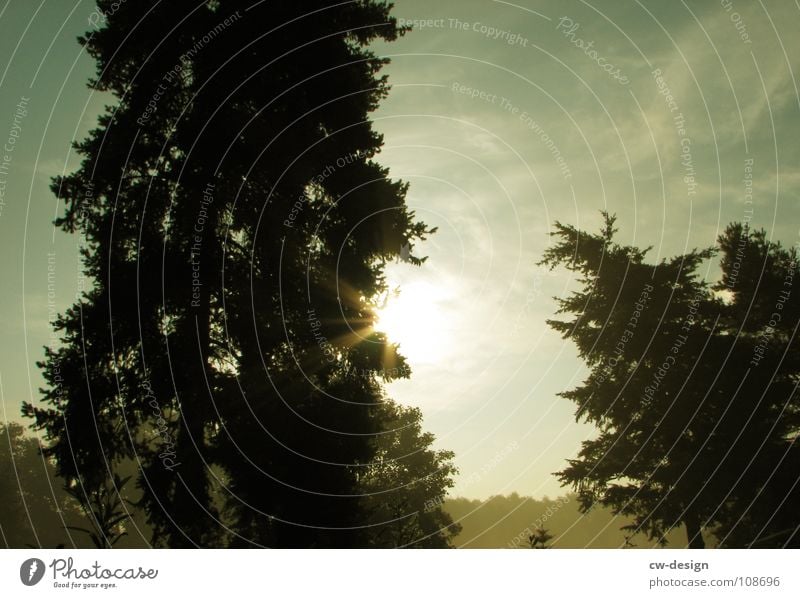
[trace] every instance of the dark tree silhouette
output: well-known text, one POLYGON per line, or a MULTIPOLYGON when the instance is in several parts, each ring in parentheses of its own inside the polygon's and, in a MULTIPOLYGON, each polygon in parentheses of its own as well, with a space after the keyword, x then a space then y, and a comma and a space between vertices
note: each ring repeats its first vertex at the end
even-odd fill
POLYGON ((364 506, 369 514, 369 523, 372 527, 370 546, 378 548, 448 548, 461 529, 442 508, 447 490, 453 486, 452 477, 456 470, 452 463, 453 453, 448 451, 435 451, 431 449, 434 438, 432 434, 423 432, 421 428, 422 415, 418 409, 408 408, 386 401, 381 412, 384 422, 385 432, 375 437, 375 457, 371 463, 360 475, 360 487, 364 495, 364 506))
POLYGON ((125 526, 126 521, 132 518, 121 494, 130 477, 121 478, 115 473, 110 483, 95 489, 89 494, 84 494, 83 489, 79 484, 65 489, 81 507, 90 527, 74 526, 65 526, 69 529, 82 532, 88 535, 94 547, 102 549, 113 548, 127 533, 125 526))
POLYGON ((84 235, 83 264, 91 287, 57 322, 64 346, 46 352, 44 406, 25 405, 24 410, 48 436, 61 475, 82 495, 94 496, 111 486, 122 462, 141 464, 136 486, 158 546, 216 546, 228 541, 237 546, 331 547, 369 545, 369 531, 359 491, 359 472, 375 458, 375 434, 383 430, 381 382, 408 374, 402 359, 382 335, 371 331, 370 299, 386 290, 381 267, 430 232, 405 206, 406 187, 373 160, 383 142, 367 118, 389 88, 379 69, 387 62, 365 48, 375 38, 391 41, 404 32, 389 14, 391 4, 369 0, 342 4, 320 1, 251 3, 240 0, 186 3, 98 1, 106 16, 103 26, 80 40, 99 65, 93 87, 116 96, 94 131, 75 148, 84 159, 78 171, 55 181, 52 188, 66 206, 57 223, 63 230, 84 235))
POLYGON ((548 530, 540 526, 528 537, 529 547, 532 549, 546 549, 550 548, 549 543, 553 537, 548 530))
MULTIPOLYGON (((777 504, 777 496, 787 497, 788 483, 799 478, 792 446, 798 430, 798 402, 794 389, 800 369, 797 352, 789 351, 798 319, 799 292, 783 300, 779 288, 798 271, 794 250, 786 251, 766 241, 762 232, 751 239, 746 252, 736 255, 741 226, 733 225, 720 237, 722 280, 713 288, 699 277, 698 268, 716 252, 708 248, 647 265, 644 260, 647 251, 614 243, 614 218, 605 214, 605 228, 596 236, 559 223, 554 234, 558 242, 547 250, 542 263, 552 267, 562 265, 580 275, 581 289, 560 300, 559 313, 572 315, 570 321, 549 321, 551 326, 576 343, 579 353, 592 370, 580 387, 561 394, 577 404, 577 417, 596 424, 599 436, 584 442, 578 458, 559 474, 561 481, 575 487, 584 510, 599 502, 635 519, 630 531, 644 530, 653 538, 663 538, 666 531, 680 524, 685 526, 690 547, 703 548, 702 528, 722 533, 746 519, 767 519, 746 506, 761 503, 777 504), (758 347, 774 311, 781 311, 780 332, 769 336, 766 350, 758 347)), ((759 536, 752 523, 741 533, 752 541, 759 536)), ((780 528, 798 517, 785 509, 780 528)), ((735 541, 739 546, 748 543, 740 536, 735 541)))
POLYGON ((741 429, 728 439, 733 446, 744 445, 750 454, 742 452, 738 466, 731 467, 733 454, 726 463, 726 484, 733 490, 721 506, 715 533, 723 547, 800 547, 800 518, 796 506, 800 501, 800 450, 796 441, 800 432, 800 401, 797 396, 797 385, 800 380, 800 352, 798 348, 798 325, 800 321, 800 269, 796 245, 788 248, 769 240, 765 230, 752 230, 740 224, 731 224, 719 238, 723 278, 714 288, 718 292, 731 294, 731 298, 723 314, 723 327, 737 339, 736 346, 749 360, 734 377, 734 370, 727 369, 738 395, 732 402, 729 418, 737 418, 741 429), (747 397, 745 405, 738 394, 747 397))

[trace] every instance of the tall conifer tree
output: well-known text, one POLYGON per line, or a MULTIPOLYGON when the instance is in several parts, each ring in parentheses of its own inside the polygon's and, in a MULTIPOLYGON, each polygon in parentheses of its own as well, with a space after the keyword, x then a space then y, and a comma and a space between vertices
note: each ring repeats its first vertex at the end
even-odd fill
POLYGON ((369 529, 358 479, 375 454, 375 436, 388 430, 381 383, 407 373, 406 365, 383 335, 373 332, 369 299, 384 291, 383 265, 430 232, 405 206, 406 183, 392 179, 375 158, 383 142, 368 118, 390 88, 380 70, 387 63, 366 47, 375 39, 390 41, 402 33, 385 2, 366 0, 343 3, 315 0, 256 3, 240 0, 116 2, 99 0, 100 25, 79 40, 98 64, 92 87, 115 97, 87 138, 75 146, 83 161, 74 173, 54 181, 53 189, 65 206, 57 224, 65 231, 84 235, 83 264, 91 286, 56 323, 64 345, 47 352, 43 367, 48 384, 44 405, 23 408, 49 436, 60 472, 77 495, 92 496, 112 483, 120 461, 135 460, 140 465, 138 484, 156 544, 181 547, 220 545, 330 547, 367 545, 369 529))
POLYGON ((582 384, 561 394, 577 404, 576 416, 597 426, 597 437, 584 441, 578 456, 559 474, 561 481, 574 487, 584 510, 600 503, 635 519, 629 529, 648 532, 651 538, 660 539, 673 527, 685 526, 689 547, 704 548, 703 530, 717 535, 724 545, 748 545, 767 535, 768 529, 791 530, 800 521, 781 501, 797 495, 796 485, 800 475, 794 442, 800 428, 800 403, 795 390, 800 374, 796 335, 800 314, 800 293, 790 288, 800 279, 796 253, 768 241, 763 231, 752 234, 739 224, 731 225, 720 238, 722 278, 715 286, 700 278, 700 266, 717 253, 715 248, 691 252, 654 263, 645 262, 647 250, 615 243, 614 218, 606 214, 603 231, 594 235, 559 223, 554 234, 558 241, 546 252, 543 263, 551 267, 562 265, 579 276, 580 289, 559 301, 559 313, 568 315, 568 320, 551 320, 548 324, 575 343, 590 372, 582 384), (770 506, 776 516, 767 516, 757 506, 770 506))

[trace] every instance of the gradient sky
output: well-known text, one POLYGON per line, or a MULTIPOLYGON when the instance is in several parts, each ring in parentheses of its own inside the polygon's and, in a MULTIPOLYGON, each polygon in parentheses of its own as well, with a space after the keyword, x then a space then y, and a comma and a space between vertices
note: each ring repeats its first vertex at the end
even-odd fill
MULTIPOLYGON (((711 244, 728 222, 752 215, 752 222, 789 246, 800 240, 798 144, 800 137, 800 103, 795 72, 800 56, 800 6, 785 1, 627 2, 440 1, 397 0, 397 18, 431 21, 396 42, 375 47, 393 60, 387 71, 394 88, 374 118, 386 138, 380 160, 397 177, 411 182, 408 201, 422 219, 440 230, 417 251, 430 257, 421 269, 399 263, 389 268, 392 283, 427 293, 425 308, 434 322, 436 358, 409 356, 413 378, 390 385, 389 393, 400 402, 420 406, 439 447, 455 450, 461 474, 453 494, 477 498, 515 491, 539 496, 563 493, 551 473, 561 468, 592 429, 573 420, 573 405, 555 394, 579 383, 587 373, 572 347, 545 326, 558 296, 576 287, 567 273, 537 267, 555 220, 596 230, 602 209, 617 213, 620 242, 652 247, 652 260, 711 244), (753 199, 747 204, 744 180, 746 160, 752 160, 753 199), (672 112, 652 72, 658 68, 675 102, 672 112), (688 148, 695 181, 687 183, 681 148, 688 148), (685 118, 685 132, 678 131, 673 116, 685 118)), ((49 341, 48 310, 71 305, 78 287, 77 239, 52 230, 56 204, 48 189, 49 177, 75 165, 69 141, 84 136, 109 98, 91 94, 85 83, 95 66, 74 39, 87 28, 94 4, 88 0, 31 2, 11 0, 0 9, 0 91, 0 136, 5 141, 21 98, 28 98, 0 209, 0 246, 3 280, 0 290, 0 374, 4 399, 0 418, 18 419, 20 401, 37 399, 41 378, 35 365, 49 341), (48 254, 56 279, 48 304, 48 254)), ((706 275, 713 280, 718 268, 711 262, 706 275)))

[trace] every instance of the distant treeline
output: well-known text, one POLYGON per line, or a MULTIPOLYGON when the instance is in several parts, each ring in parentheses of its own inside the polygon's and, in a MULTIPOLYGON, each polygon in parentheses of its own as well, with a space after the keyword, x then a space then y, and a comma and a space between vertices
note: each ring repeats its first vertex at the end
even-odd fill
MULTIPOLYGON (((644 534, 635 534, 629 537, 620 528, 630 523, 630 519, 613 515, 610 509, 598 507, 585 514, 580 513, 577 498, 570 494, 561 497, 537 499, 513 493, 506 496, 493 496, 486 500, 455 498, 446 501, 444 508, 462 527, 462 531, 453 541, 458 548, 529 548, 528 538, 539 529, 544 528, 552 537, 549 543, 550 548, 618 548, 627 547, 648 548, 658 545, 644 534)), ((676 548, 684 547, 686 542, 684 534, 678 528, 666 535, 667 547, 676 548)))
MULTIPOLYGON (((486 500, 454 498, 445 501, 443 509, 463 529, 453 540, 454 546, 466 548, 528 548, 528 537, 539 528, 544 528, 553 536, 549 543, 551 548, 614 548, 627 546, 648 547, 656 544, 641 534, 628 538, 620 529, 631 520, 614 516, 609 509, 596 508, 584 515, 579 512, 576 497, 570 494, 561 497, 537 499, 513 493, 507 496, 494 496, 486 500)), ((36 439, 27 435, 20 424, 0 425, 0 494, 5 502, 0 512, 0 547, 10 548, 41 547, 92 548, 93 544, 88 535, 77 529, 91 527, 77 501, 63 490, 64 481, 57 477, 52 463, 42 459, 36 439), (9 440, 13 450, 13 460, 9 451, 9 440)), ((115 546, 122 548, 147 547, 150 530, 140 510, 126 502, 132 517, 126 524, 127 533, 115 546)), ((679 529, 667 536, 669 547, 682 547, 686 539, 679 529)), ((133 493, 124 492, 133 504, 138 497, 133 493)))

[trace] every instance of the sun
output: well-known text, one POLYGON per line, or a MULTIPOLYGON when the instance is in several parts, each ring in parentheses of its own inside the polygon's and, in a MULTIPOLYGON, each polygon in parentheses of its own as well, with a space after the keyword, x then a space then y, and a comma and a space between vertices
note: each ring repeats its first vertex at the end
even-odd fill
POLYGON ((374 328, 386 334, 390 342, 398 344, 400 353, 412 364, 430 364, 440 362, 450 354, 452 348, 453 328, 453 317, 449 303, 452 299, 452 294, 447 288, 424 282, 411 282, 400 286, 399 291, 390 293, 384 306, 376 310, 377 320, 374 328))

